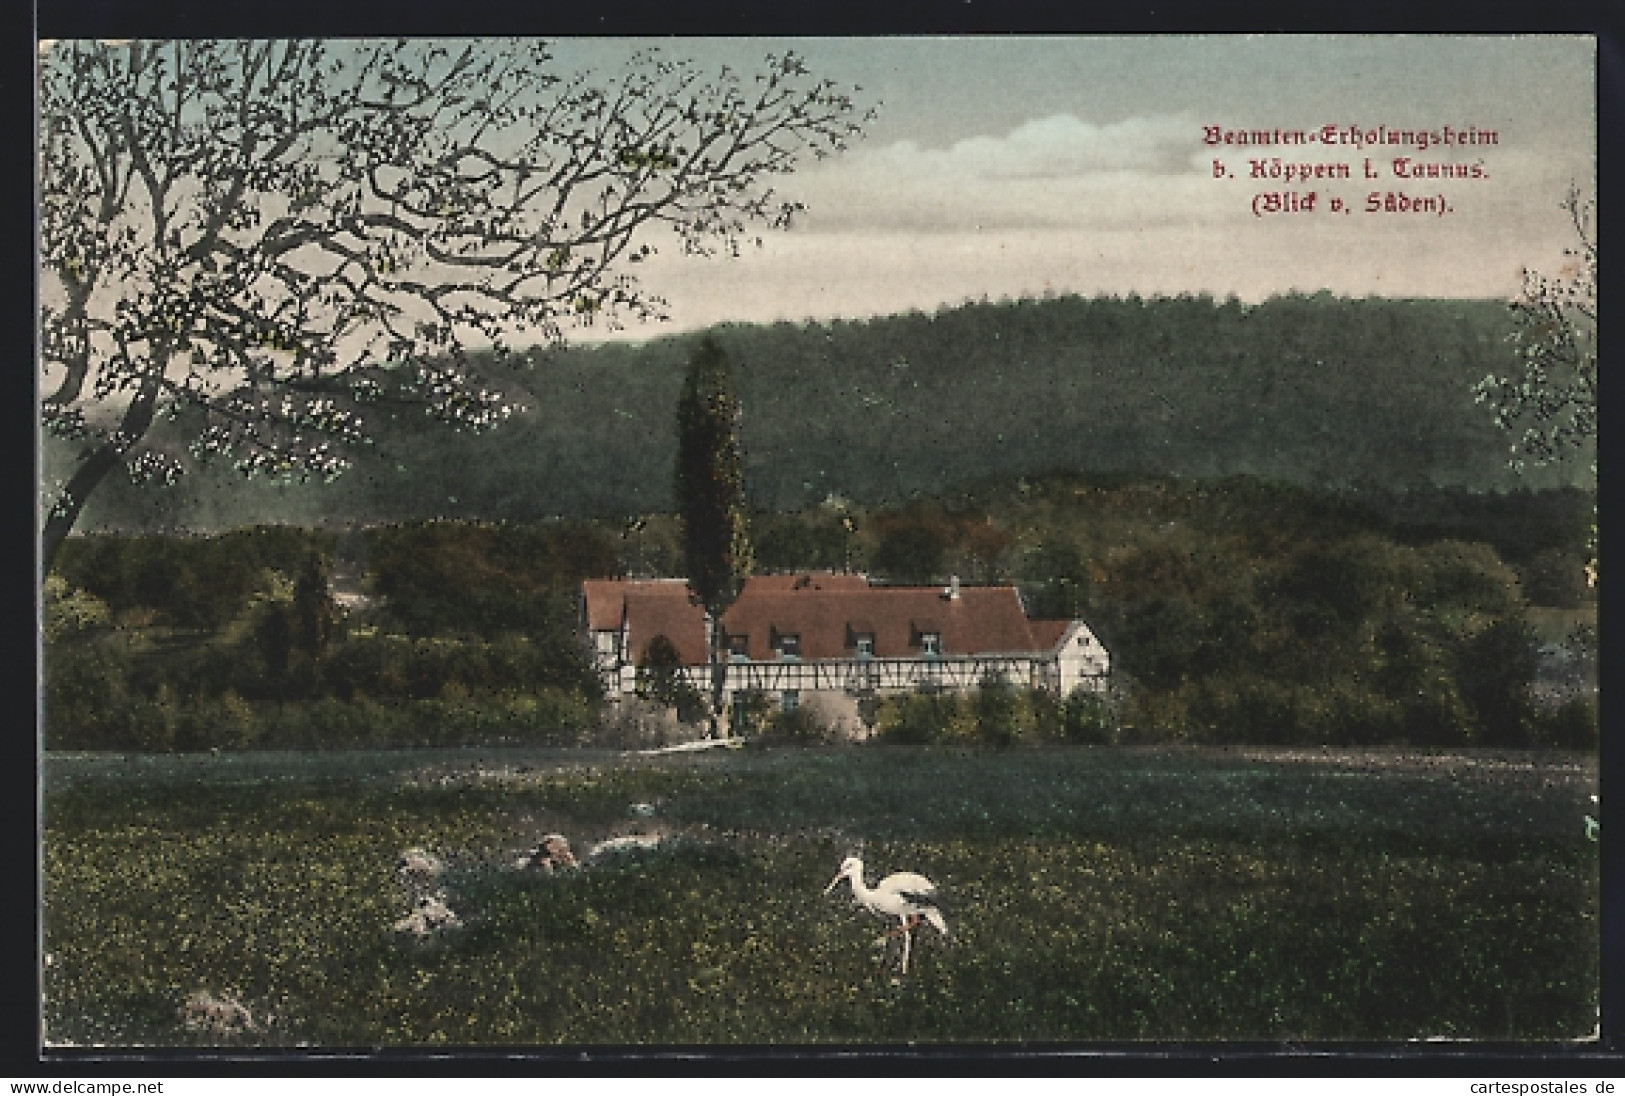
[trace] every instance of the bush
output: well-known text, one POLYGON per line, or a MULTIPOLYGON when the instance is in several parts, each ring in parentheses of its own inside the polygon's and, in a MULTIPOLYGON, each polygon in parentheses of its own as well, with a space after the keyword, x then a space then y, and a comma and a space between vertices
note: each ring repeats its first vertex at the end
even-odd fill
POLYGON ((1030 713, 1021 702, 1021 698, 1002 675, 985 676, 970 701, 976 739, 981 744, 1001 748, 1013 746, 1030 731, 1031 723, 1030 713))
POLYGON ((326 689, 341 700, 357 696, 427 700, 460 689, 477 696, 506 690, 553 689, 596 697, 599 685, 580 648, 573 644, 562 650, 551 641, 536 642, 522 636, 506 635, 490 641, 472 639, 414 638, 399 636, 355 636, 331 646, 322 671, 326 689))
POLYGON ((1403 717, 1405 744, 1435 746, 1455 746, 1469 744, 1472 714, 1463 700, 1455 682, 1446 671, 1439 669, 1429 674, 1419 681, 1416 693, 1400 701, 1403 717))
POLYGON ((1418 594, 1418 602, 1427 609, 1451 609, 1493 616, 1521 615, 1523 603, 1516 573, 1501 560, 1489 545, 1442 541, 1420 548, 1417 553, 1426 569, 1418 594))
POLYGON ((638 660, 636 672, 636 692, 639 697, 659 706, 675 710, 679 720, 685 723, 695 723, 708 719, 709 707, 706 699, 683 672, 680 654, 669 638, 661 633, 653 637, 645 647, 638 660))
POLYGON ((1581 606, 1589 591, 1586 576, 1586 558, 1583 552, 1550 548, 1539 551, 1529 562, 1518 568, 1521 586, 1525 597, 1531 605, 1571 609, 1581 606))
POLYGON ((1481 745, 1518 746, 1528 742, 1533 710, 1530 687, 1538 668, 1536 640, 1526 621, 1503 617, 1462 641, 1454 674, 1462 697, 1471 711, 1481 745))
POLYGON ((52 749, 116 749, 131 746, 130 724, 134 699, 128 683, 132 660, 126 638, 114 635, 95 641, 55 644, 46 649, 44 661, 43 722, 45 746, 52 749))
POLYGON ((1074 690, 1062 703, 1059 710, 1060 736, 1063 741, 1075 744, 1109 745, 1116 743, 1118 732, 1116 715, 1110 702, 1105 696, 1080 688, 1074 690))
POLYGON ((672 709, 634 698, 623 698, 617 702, 604 705, 599 720, 583 734, 580 744, 605 749, 632 750, 654 749, 696 740, 705 733, 705 729, 694 723, 682 723, 672 709))
POLYGON ((1191 707, 1193 690, 1187 686, 1170 690, 1139 688, 1130 691, 1123 706, 1118 739, 1123 745, 1150 745, 1184 741, 1189 735, 1192 724, 1191 707))
POLYGON ((806 708, 797 708, 789 711, 779 711, 772 714, 763 730, 754 740, 760 744, 771 746, 812 746, 829 744, 835 740, 829 726, 812 711, 806 708))
POLYGON ((959 699, 954 693, 923 691, 882 699, 876 716, 875 739, 881 742, 900 745, 928 745, 951 740, 955 735, 955 725, 960 714, 959 699))
POLYGON ((765 692, 757 689, 739 691, 733 695, 730 724, 732 735, 736 737, 750 737, 759 735, 765 731, 774 712, 774 705, 765 692))
POLYGON ((263 526, 207 537, 94 535, 66 540, 53 569, 71 587, 82 589, 106 602, 116 618, 144 617, 162 626, 207 629, 221 629, 244 609, 252 595, 262 589, 267 571, 295 574, 304 560, 313 553, 325 559, 332 549, 333 536, 318 531, 280 526, 263 526))
POLYGON ((65 580, 53 573, 45 578, 43 594, 42 633, 48 644, 109 627, 112 621, 112 612, 104 600, 84 590, 69 587, 65 580))
POLYGON ((1189 711, 1191 737, 1211 743, 1242 742, 1254 744, 1283 745, 1303 741, 1298 690, 1290 683, 1252 675, 1236 676, 1225 675, 1202 680, 1194 689, 1189 711))
POLYGON ((1595 751, 1599 746, 1599 723, 1597 706, 1594 700, 1582 696, 1569 699, 1552 711, 1538 714, 1533 721, 1533 732, 1537 744, 1564 749, 1595 751))

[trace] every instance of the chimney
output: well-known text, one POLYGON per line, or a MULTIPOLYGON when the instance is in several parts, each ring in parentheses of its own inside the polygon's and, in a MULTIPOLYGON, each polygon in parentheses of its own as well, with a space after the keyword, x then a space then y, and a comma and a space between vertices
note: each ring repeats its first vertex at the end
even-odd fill
POLYGON ((960 585, 958 576, 955 574, 950 576, 950 584, 943 590, 942 595, 945 599, 956 600, 960 598, 960 585))

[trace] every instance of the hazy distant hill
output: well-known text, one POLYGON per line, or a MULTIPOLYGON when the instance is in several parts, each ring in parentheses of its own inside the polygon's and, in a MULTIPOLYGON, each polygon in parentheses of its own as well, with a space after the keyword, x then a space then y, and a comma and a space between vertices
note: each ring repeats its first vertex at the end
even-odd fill
MULTIPOLYGON (((749 491, 764 508, 793 509, 838 493, 863 502, 890 501, 970 480, 1054 469, 1193 475, 1255 474, 1310 485, 1460 485, 1477 489, 1585 483, 1585 461, 1517 478, 1504 468, 1507 439, 1470 395, 1473 382, 1511 366, 1508 310, 1492 301, 1344 299, 1323 295, 1276 298, 1257 306, 1198 298, 1076 298, 979 304, 858 322, 722 327, 715 332, 736 365, 743 404, 749 491)), ((440 515, 525 520, 555 515, 618 515, 669 509, 675 403, 692 335, 635 344, 604 344, 535 357, 508 377, 533 409, 489 436, 465 436, 412 419, 383 424, 376 446, 337 484, 289 488, 244 484, 225 471, 192 475, 164 493, 109 482, 81 526, 216 528, 260 521, 389 521, 440 515)))

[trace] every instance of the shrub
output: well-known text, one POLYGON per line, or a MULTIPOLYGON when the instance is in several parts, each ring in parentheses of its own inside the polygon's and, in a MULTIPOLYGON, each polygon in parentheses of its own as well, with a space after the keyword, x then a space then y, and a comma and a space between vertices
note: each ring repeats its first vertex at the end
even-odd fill
POLYGON ((131 661, 128 641, 117 635, 90 641, 54 644, 46 650, 44 661, 43 722, 45 746, 54 749, 116 749, 130 745, 129 728, 133 699, 128 681, 131 661))
POLYGON ((1500 560, 1491 546, 1453 541, 1440 541, 1417 550, 1425 569, 1418 592, 1418 602, 1429 609, 1447 608, 1495 616, 1507 616, 1521 613, 1523 604, 1516 573, 1500 560))
POLYGON ((766 693, 761 690, 754 689, 741 691, 733 695, 731 714, 731 733, 737 737, 748 737, 761 734, 766 728, 773 713, 773 706, 766 693))
POLYGON ((1521 619, 1500 618, 1465 639, 1459 648, 1455 675, 1462 698, 1471 711, 1482 745, 1515 746, 1527 743, 1533 711, 1530 687, 1538 668, 1536 640, 1527 623, 1521 619))
POLYGON ((1518 568, 1522 591, 1530 604, 1568 609, 1577 608, 1584 600, 1588 592, 1585 554, 1577 551, 1548 548, 1540 551, 1527 563, 1518 568))
POLYGON ((1192 721, 1190 710, 1193 690, 1188 686, 1170 690, 1137 688, 1130 691, 1123 705, 1118 741, 1126 745, 1143 745, 1176 742, 1188 737, 1192 721))
POLYGON ((96 535, 70 538, 63 546, 53 570, 71 587, 80 588, 105 601, 116 618, 145 618, 157 625, 218 630, 243 611, 253 593, 263 590, 263 578, 268 569, 293 574, 311 552, 325 558, 332 548, 332 535, 293 527, 263 526, 206 537, 96 535))
POLYGON ((1016 744, 1030 729, 1030 713, 1025 710, 1017 693, 1002 675, 990 674, 983 678, 970 701, 976 739, 979 743, 999 748, 1007 748, 1016 744))
POLYGON ((491 640, 372 636, 354 636, 331 647, 321 671, 325 689, 333 696, 346 699, 356 696, 426 700, 442 696, 450 686, 478 695, 513 690, 553 689, 596 698, 600 686, 580 650, 573 645, 561 651, 556 644, 510 635, 491 640))
POLYGON ((1419 680, 1415 694, 1403 698, 1400 703, 1403 714, 1404 736, 1407 744, 1435 746, 1453 746, 1469 744, 1472 714, 1463 700, 1453 678, 1443 669, 1436 669, 1419 680))
POLYGON ((599 719, 582 737, 581 744, 606 749, 633 750, 660 748, 697 738, 701 733, 699 729, 680 722, 672 710, 640 699, 624 698, 617 702, 604 705, 599 719))
POLYGON ((166 752, 174 749, 177 744, 177 729, 180 722, 180 706, 167 683, 160 686, 156 697, 150 700, 138 700, 132 703, 128 728, 128 743, 135 749, 151 752, 166 752))
POLYGON ((1298 691, 1291 683, 1250 675, 1220 676, 1203 680, 1194 689, 1189 711, 1193 737, 1210 742, 1243 742, 1257 744, 1283 745, 1303 740, 1298 691))
POLYGON ((710 711, 706 699, 683 672, 680 654, 668 636, 660 634, 653 637, 645 647, 638 660, 636 674, 636 692, 639 697, 657 705, 675 710, 679 720, 685 723, 695 723, 706 719, 710 711))
POLYGON ((84 590, 69 587, 65 580, 53 573, 45 578, 43 593, 42 633, 46 641, 52 643, 110 626, 113 614, 104 600, 84 590))
POLYGON ((960 713, 959 699, 954 693, 923 691, 883 699, 877 714, 875 736, 877 741, 901 745, 926 745, 947 741, 954 737, 955 724, 960 713))
POLYGON ((1067 743, 1108 745, 1116 742, 1118 733, 1116 715, 1109 700, 1104 696, 1080 687, 1074 690, 1059 707, 1060 738, 1067 743))
POLYGON ((811 746, 828 744, 835 739, 830 728, 816 713, 803 706, 792 710, 775 712, 767 721, 764 730, 755 738, 762 745, 779 746, 811 746))
POLYGON ((1595 701, 1586 697, 1572 697, 1553 710, 1536 716, 1533 721, 1533 731, 1537 744, 1566 749, 1595 751, 1599 745, 1599 729, 1598 710, 1595 701))

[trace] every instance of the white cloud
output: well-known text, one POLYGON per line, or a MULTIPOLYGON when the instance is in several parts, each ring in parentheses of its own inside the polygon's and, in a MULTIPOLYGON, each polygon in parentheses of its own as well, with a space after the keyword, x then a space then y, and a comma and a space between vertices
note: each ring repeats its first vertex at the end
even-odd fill
POLYGON ((814 232, 874 231, 924 233, 1025 229, 1058 230, 1118 223, 1201 219, 1206 205, 1200 127, 1186 115, 1156 115, 1097 125, 1068 113, 1027 120, 1000 137, 971 136, 943 148, 929 148, 907 139, 879 148, 858 148, 843 157, 800 171, 784 188, 806 200, 812 212, 806 224, 814 232))
POLYGON ((1194 171, 1200 147, 1200 127, 1185 114, 1133 118, 1105 125, 1084 121, 1071 114, 1058 114, 1026 121, 1003 136, 970 136, 942 149, 926 148, 909 139, 876 149, 858 149, 838 162, 844 171, 863 176, 883 175, 911 179, 1001 180, 1074 178, 1128 171, 1155 174, 1187 174, 1194 171))
POLYGON ((1100 126, 1065 113, 1024 122, 1004 137, 973 137, 958 142, 944 153, 949 163, 962 170, 989 178, 1053 179, 1093 175, 1102 172, 1132 171, 1153 174, 1189 173, 1198 126, 1182 114, 1135 118, 1100 126))

